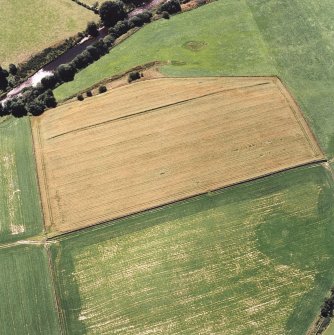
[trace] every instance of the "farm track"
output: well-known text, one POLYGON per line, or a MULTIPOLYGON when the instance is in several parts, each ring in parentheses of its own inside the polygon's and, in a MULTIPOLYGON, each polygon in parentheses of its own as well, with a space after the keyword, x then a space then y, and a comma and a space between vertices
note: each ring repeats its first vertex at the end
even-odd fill
POLYGON ((297 106, 277 78, 216 78, 173 79, 163 78, 134 84, 88 100, 83 104, 77 103, 62 105, 56 113, 48 113, 34 121, 33 125, 40 183, 47 229, 51 235, 74 230, 122 217, 210 191, 298 166, 324 161, 324 157, 297 106), (160 92, 167 90, 169 94, 162 97, 160 92), (97 110, 91 114, 92 103, 97 110))

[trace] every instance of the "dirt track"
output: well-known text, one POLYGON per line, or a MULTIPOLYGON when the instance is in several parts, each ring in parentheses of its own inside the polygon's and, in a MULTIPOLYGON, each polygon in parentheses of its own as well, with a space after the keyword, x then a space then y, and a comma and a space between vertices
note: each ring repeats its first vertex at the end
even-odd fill
POLYGON ((84 101, 64 105, 34 120, 33 126, 39 174, 46 224, 51 232, 64 232, 80 228, 211 190, 263 175, 323 158, 319 148, 293 100, 280 82, 275 78, 163 78, 132 84, 84 101))

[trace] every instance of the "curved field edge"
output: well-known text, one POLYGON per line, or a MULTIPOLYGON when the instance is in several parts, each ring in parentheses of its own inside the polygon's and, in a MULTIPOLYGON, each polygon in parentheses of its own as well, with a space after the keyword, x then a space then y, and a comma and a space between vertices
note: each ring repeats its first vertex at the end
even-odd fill
POLYGON ((334 47, 331 38, 334 32, 331 22, 334 12, 334 3, 329 0, 299 0, 287 3, 274 1, 252 0, 228 0, 214 2, 198 9, 172 17, 171 20, 160 20, 148 25, 112 50, 109 54, 79 73, 73 82, 65 84, 55 90, 56 97, 62 100, 97 83, 106 78, 125 72, 130 68, 153 61, 163 61, 171 63, 160 70, 165 74, 173 76, 248 75, 277 75, 288 85, 304 112, 322 147, 331 158, 334 154, 334 118, 332 114, 334 79, 333 65, 334 47), (193 44, 202 46, 199 48, 191 48, 193 44))
POLYGON ((334 271, 331 265, 334 259, 334 247, 332 242, 334 235, 333 214, 333 183, 330 172, 322 166, 318 165, 289 171, 248 183, 194 198, 110 223, 60 237, 51 245, 51 249, 58 294, 68 334, 108 333, 122 331, 130 335, 145 332, 171 334, 218 333, 241 334, 304 334, 317 315, 322 302, 334 281, 334 271))
POLYGON ((56 304, 53 293, 54 291, 48 268, 48 257, 43 246, 33 246, 17 246, 0 249, 0 296, 2 307, 0 311, 1 334, 13 334, 56 335, 60 334, 56 304))
POLYGON ((109 54, 77 74, 74 81, 62 85, 54 91, 56 98, 62 100, 108 77, 125 72, 130 68, 154 61, 170 62, 171 64, 162 68, 162 72, 169 75, 186 76, 242 75, 275 75, 276 71, 268 55, 266 47, 259 33, 256 25, 252 19, 252 15, 244 1, 218 1, 188 12, 173 16, 168 20, 159 20, 146 26, 113 49, 109 54), (189 47, 189 41, 193 43, 201 43, 202 47, 195 51, 189 47))
POLYGON ((29 119, 25 118, 17 119, 10 118, 0 124, 0 173, 1 177, 0 182, 0 243, 14 242, 24 238, 28 238, 43 233, 43 223, 36 171, 36 167, 33 150, 32 137, 29 119))

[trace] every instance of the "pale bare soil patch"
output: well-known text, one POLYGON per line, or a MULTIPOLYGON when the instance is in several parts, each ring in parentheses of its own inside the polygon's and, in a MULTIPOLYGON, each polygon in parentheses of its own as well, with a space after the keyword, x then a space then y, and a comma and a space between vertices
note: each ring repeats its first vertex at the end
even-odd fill
POLYGON ((33 126, 39 175, 46 225, 50 232, 65 232, 123 216, 191 196, 282 170, 322 159, 323 155, 294 101, 277 78, 164 78, 149 80, 118 88, 96 97, 62 106, 34 119, 33 126))

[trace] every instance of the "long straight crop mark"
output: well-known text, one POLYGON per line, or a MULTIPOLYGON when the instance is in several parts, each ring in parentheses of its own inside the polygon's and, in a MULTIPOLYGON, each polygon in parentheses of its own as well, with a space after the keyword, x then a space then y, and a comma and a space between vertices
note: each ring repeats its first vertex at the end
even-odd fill
POLYGON ((128 115, 105 121, 92 125, 73 130, 66 132, 47 138, 49 140, 63 136, 72 133, 79 132, 94 128, 110 123, 115 122, 126 119, 132 118, 140 115, 147 114, 158 111, 161 111, 166 108, 183 104, 188 102, 215 95, 223 92, 227 92, 235 90, 245 89, 254 87, 259 86, 271 84, 271 82, 262 82, 264 83, 259 83, 245 86, 228 89, 222 89, 202 95, 183 100, 182 100, 161 106, 156 107, 142 111, 136 112, 128 115))
POLYGON ((225 186, 208 190, 194 194, 195 195, 188 196, 160 204, 156 206, 137 211, 135 211, 125 215, 120 215, 113 218, 114 219, 100 221, 90 225, 81 228, 73 229, 66 231, 58 233, 47 238, 45 242, 59 241, 59 237, 60 238, 81 232, 88 232, 93 229, 99 229, 105 226, 120 220, 126 219, 138 215, 142 215, 147 212, 160 210, 167 206, 171 206, 175 204, 184 202, 200 196, 214 192, 218 192, 222 190, 233 188, 244 184, 249 183, 266 178, 271 176, 305 167, 309 167, 328 163, 327 159, 322 158, 303 163, 292 166, 279 170, 260 175, 252 178, 245 179, 241 181, 235 182, 225 186))

